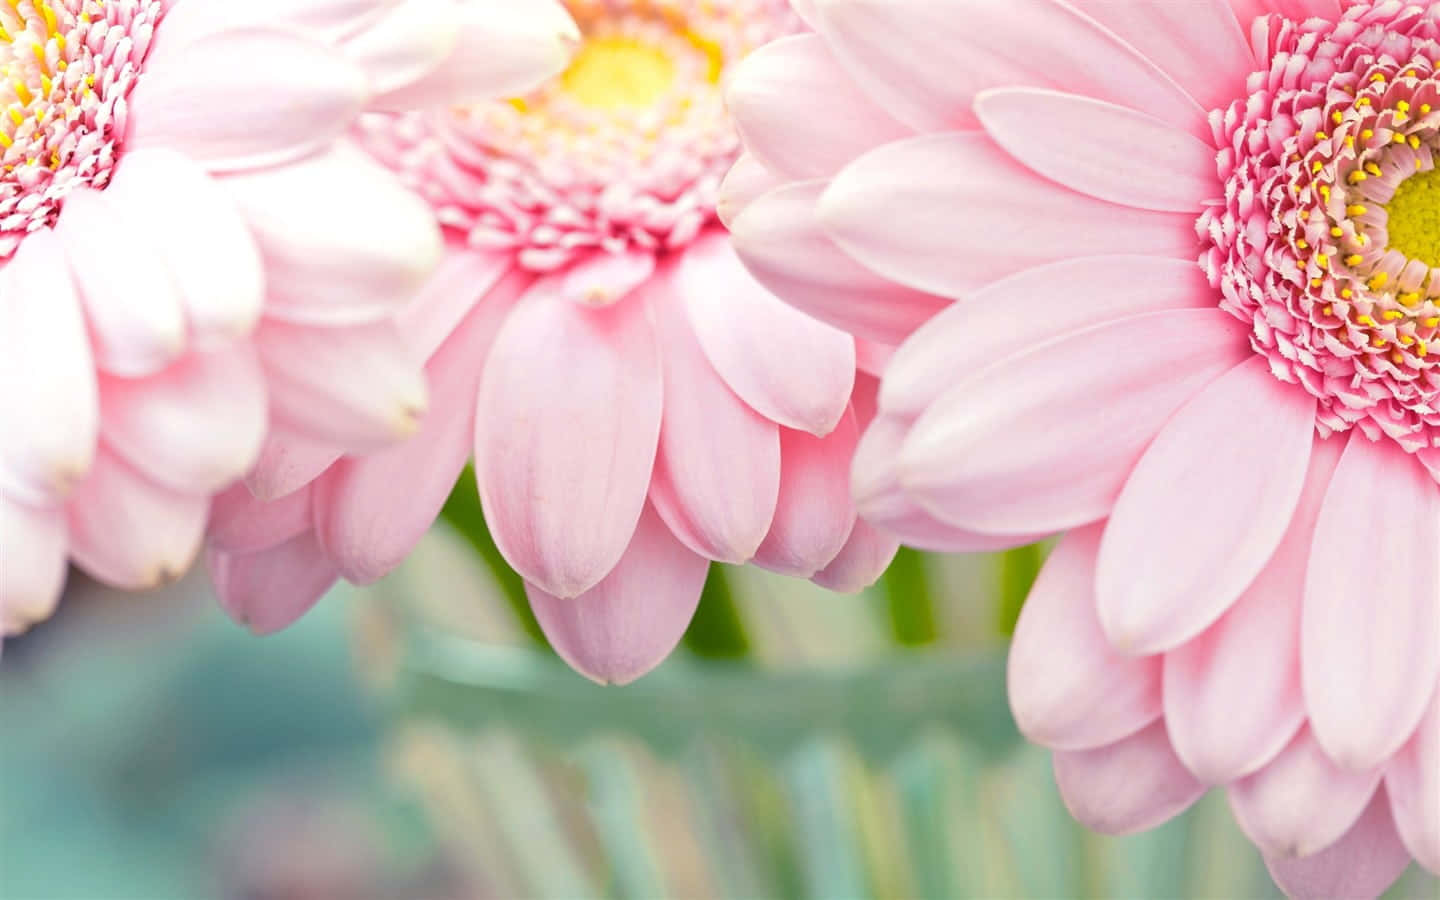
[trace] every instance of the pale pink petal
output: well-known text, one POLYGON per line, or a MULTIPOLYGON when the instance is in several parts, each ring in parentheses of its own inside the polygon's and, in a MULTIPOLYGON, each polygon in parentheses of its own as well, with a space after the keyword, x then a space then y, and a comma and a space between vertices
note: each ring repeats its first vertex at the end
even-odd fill
MULTIPOLYGON (((1244 93, 1245 79, 1258 65, 1247 43, 1249 21, 1238 23, 1227 0, 1188 0, 1184 4, 1167 0, 1072 0, 1072 5, 1099 21, 1171 77, 1205 109, 1221 108, 1244 93)), ((1336 0, 1327 0, 1333 8, 1336 0)))
POLYGON ((528 0, 524 4, 509 0, 467 0, 456 4, 455 18, 461 33, 455 49, 441 65, 422 78, 381 95, 375 102, 376 108, 400 110, 433 105, 457 105, 522 95, 564 70, 580 40, 578 29, 563 6, 554 0, 528 0))
POLYGON ((932 134, 888 144, 859 158, 835 177, 819 204, 819 216, 826 233, 850 255, 874 271, 917 290, 958 298, 995 280, 1033 266, 1062 259, 1119 252, 1194 260, 1199 253, 1194 214, 1147 211, 1121 206, 1073 192, 1028 170, 983 134, 954 132, 932 134))
POLYGON ((128 99, 130 105, 128 144, 132 148, 165 147, 178 150, 216 172, 268 167, 296 160, 325 148, 349 127, 369 96, 365 73, 336 49, 316 39, 283 29, 245 28, 213 33, 150 60, 128 99))
POLYGON ((338 459, 342 450, 332 443, 304 436, 281 426, 273 426, 269 432, 256 465, 245 479, 245 486, 262 502, 272 501, 288 495, 310 483, 338 459))
POLYGON ((242 3, 226 2, 197 2, 193 0, 166 0, 168 8, 164 21, 164 40, 151 52, 158 55, 180 49, 210 35, 239 28, 287 26, 328 42, 345 38, 362 30, 383 16, 387 10, 395 6, 398 0, 246 0, 242 3))
POLYGON ((883 344, 857 337, 856 342, 856 367, 862 373, 878 376, 885 374, 896 349, 893 345, 883 344))
POLYGON ((1195 260, 1140 256, 1097 256, 1069 260, 1029 269, 980 289, 940 312, 904 342, 885 369, 880 404, 890 414, 916 416, 954 384, 994 362, 1058 335, 1129 316, 1170 309, 1215 307, 1220 293, 1210 285, 1195 260), (1045 306, 1044 328, 1017 332, 1017 312, 1038 304, 1045 306))
POLYGON ((1145 110, 1181 124, 1203 124, 1204 110, 1158 68, 1114 35, 1068 5, 1047 0, 984 0, 967 3, 961 15, 950 0, 815 0, 819 26, 838 58, 880 105, 919 130, 929 131, 973 123, 970 100, 981 90, 993 86, 1063 84, 1078 92, 1145 110))
POLYGON ((257 328, 254 341, 270 381, 272 415, 287 429, 318 441, 330 441, 340 445, 337 449, 370 450, 415 435, 427 407, 427 390, 421 369, 392 321, 342 328, 303 326, 267 319, 257 328))
POLYGON ((127 151, 117 168, 106 194, 122 203, 133 228, 127 243, 138 243, 155 249, 178 290, 192 331, 202 342, 217 343, 248 335, 258 319, 265 296, 265 280, 259 253, 251 234, 229 196, 198 165, 180 153, 163 147, 127 151))
POLYGON ((720 189, 716 212, 722 223, 729 227, 742 210, 758 197, 787 183, 787 179, 770 171, 750 154, 742 153, 725 177, 720 189))
POLYGON ((107 371, 132 378, 155 373, 180 354, 185 347, 186 327, 184 308, 175 283, 171 280, 157 248, 116 238, 133 230, 127 211, 108 196, 85 187, 69 192, 56 228, 87 315, 97 364, 107 371))
POLYGON ((1107 834, 1127 834, 1147 830, 1165 822, 1187 808, 1205 792, 1204 786, 1194 779, 1174 755, 1162 720, 1117 743, 1089 750, 1057 752, 1054 756, 1055 777, 1066 806, 1075 818, 1092 829, 1107 834))
POLYGON ((912 132, 859 90, 835 61, 824 40, 817 34, 800 34, 776 40, 748 56, 727 80, 726 102, 747 149, 768 168, 795 180, 833 175, 851 159, 883 143, 909 136, 912 132))
POLYGON ((820 230, 815 208, 827 183, 818 181, 789 185, 754 199, 732 222, 733 244, 745 265, 758 280, 784 300, 816 318, 858 336, 896 345, 918 326, 949 303, 945 299, 906 288, 874 274, 850 258, 820 230))
POLYGON ((1011 708, 1018 726, 1028 739, 1054 749, 1085 750, 1112 744, 1143 729, 1161 715, 1161 657, 1124 657, 1108 643, 1097 618, 1094 585, 1095 565, 1103 524, 1071 531, 1052 552, 1023 607, 1009 655, 1007 681, 1011 708))
POLYGON ((392 174, 354 148, 342 144, 292 165, 224 177, 222 183, 235 199, 260 248, 268 276, 266 315, 303 323, 345 324, 372 321, 389 316, 416 295, 441 258, 442 240, 431 209, 419 197, 401 187, 392 174))
POLYGON ((849 468, 859 435, 859 426, 851 411, 828 436, 821 438, 800 431, 780 429, 781 475, 778 503, 769 533, 755 554, 754 562, 761 567, 786 575, 809 578, 827 566, 845 546, 856 521, 856 511, 850 496, 849 468))
POLYGON ((663 401, 658 341, 641 302, 625 302, 598 309, 582 308, 563 299, 553 279, 539 283, 517 306, 500 331, 485 368, 478 402, 475 465, 486 517, 499 548, 514 567, 538 588, 560 597, 573 597, 595 586, 620 561, 642 511, 656 453, 663 401))
POLYGON ((1303 21, 1312 17, 1320 17, 1335 21, 1345 0, 1228 0, 1243 29, 1248 33, 1251 22, 1255 17, 1272 13, 1276 13, 1298 21, 1303 21))
POLYGON ((1348 830, 1365 809, 1381 780, 1380 769, 1360 772, 1343 769, 1328 757, 1308 727, 1302 729, 1285 749, 1259 771, 1230 785, 1228 795, 1239 826, 1267 856, 1300 857, 1312 855, 1335 842, 1348 830))
POLYGON ((1429 710, 1409 742, 1392 759, 1386 771, 1385 784, 1397 829, 1406 846, 1420 864, 1435 874, 1440 874, 1440 688, 1431 699, 1429 710))
POLYGON ((553 646, 570 665, 590 679, 603 684, 626 684, 640 677, 660 663, 680 641, 696 609, 709 564, 676 541, 654 510, 647 506, 621 559, 602 581, 574 598, 557 597, 526 583, 532 609, 553 646))
POLYGON ((254 350, 244 343, 211 352, 188 354, 163 371, 143 379, 100 378, 102 434, 108 445, 138 470, 159 483, 185 493, 211 493, 222 489, 249 472, 259 455, 267 425, 266 384, 254 350))
POLYGON ((1168 311, 1123 319, 1075 332, 1007 358, 956 384, 914 424, 900 455, 900 480, 907 492, 934 516, 963 528, 1002 535, 1055 532, 1106 517, 1139 456, 1173 413, 1208 383, 1250 356, 1245 325, 1220 309, 1168 311))
POLYGON ((1265 860, 1273 879, 1292 900, 1332 900, 1336 898, 1374 898, 1383 893, 1403 872, 1409 864, 1410 856, 1397 834, 1387 806, 1384 789, 1377 791, 1361 817, 1344 837, 1318 853, 1301 859, 1272 857, 1265 860))
POLYGON ((1304 491, 1286 535, 1262 573, 1220 620, 1192 641, 1165 655, 1164 693, 1168 730, 1178 754, 1197 777, 1210 784, 1225 784, 1257 770, 1283 749, 1306 718, 1300 682, 1300 616, 1304 574, 1319 510, 1344 444, 1342 439, 1318 442, 1312 453, 1304 491))
POLYGON ((345 41, 341 49, 366 75, 371 95, 380 95, 402 88, 431 74, 457 50, 460 30, 455 26, 459 8, 456 0, 404 0, 393 4, 364 29, 345 41))
POLYGON ((669 275, 675 291, 683 298, 692 325, 707 358, 731 389, 757 412, 783 426, 823 436, 835 428, 845 412, 854 385, 856 362, 855 341, 847 334, 810 317, 777 299, 745 270, 724 234, 717 231, 690 245, 669 275))
POLYGON ((664 381, 664 409, 650 498, 659 514, 680 541, 698 554, 717 561, 741 563, 751 559, 767 535, 777 507, 781 474, 781 447, 778 427, 736 397, 705 357, 683 308, 661 283, 650 296, 660 338, 664 381))
POLYGON ((402 333, 421 358, 429 359, 471 313, 482 299, 489 305, 508 307, 533 283, 534 276, 518 270, 512 254, 478 252, 450 246, 439 265, 420 291, 396 316, 402 333))
POLYGON ((92 465, 98 426, 97 386, 85 322, 63 252, 53 232, 46 230, 28 236, 0 275, 0 383, 5 385, 0 398, 0 483, 16 497, 37 502, 60 501, 92 465))
POLYGON ((1380 764, 1409 739, 1425 710, 1440 672, 1440 558, 1440 489, 1414 458, 1391 442, 1373 443, 1357 429, 1353 432, 1322 506, 1307 573, 1302 623, 1302 672, 1306 705, 1318 740, 1341 766, 1363 770, 1380 764))
POLYGON ((318 537, 343 576, 353 583, 368 584, 389 573, 403 561, 435 520, 468 459, 474 442, 476 397, 485 358, 509 307, 486 298, 441 347, 427 366, 434 402, 414 439, 370 455, 342 460, 317 482, 315 524, 318 537))
POLYGON ((833 591, 848 594, 855 594, 873 585, 888 568, 899 549, 899 541, 862 520, 857 520, 844 547, 827 566, 811 578, 814 583, 833 591))
POLYGON ((208 496, 181 494, 150 481, 103 447, 90 473, 76 488, 66 508, 72 556, 79 566, 100 581, 125 590, 146 590, 174 581, 186 572, 201 546, 208 510, 208 496))
POLYGON ((289 541, 312 528, 312 491, 307 487, 291 492, 272 502, 265 502, 255 497, 245 485, 238 484, 213 498, 207 529, 208 546, 214 550, 237 554, 255 553, 289 541))
POLYGON ((620 301, 654 276, 657 264, 656 253, 647 249, 614 254, 602 251, 569 267, 563 276, 561 292, 569 302, 593 305, 604 305, 620 301))
POLYGON ((1274 378, 1266 358, 1254 356, 1201 390, 1163 428, 1136 465, 1114 505, 1101 549, 1096 579, 1100 617, 1107 636, 1123 653, 1157 653, 1177 648, 1212 624, 1255 581, 1289 528, 1305 485, 1314 432, 1316 401, 1312 393, 1274 378))
POLYGON ((0 634, 14 635, 47 618, 53 613, 59 601, 67 570, 67 532, 63 510, 57 507, 34 507, 0 493, 0 634))
POLYGON ((1149 210, 1183 212, 1198 215, 1206 203, 1224 195, 1216 169, 1214 145, 1153 116, 1107 102, 1070 93, 1036 88, 1000 88, 985 91, 976 98, 975 109, 988 135, 1015 158, 1038 173, 1076 191, 1113 203, 1149 210), (1045 140, 1035 140, 1035 123, 1044 122, 1045 140))
POLYGON ((306 532, 280 545, 251 554, 235 554, 213 551, 207 552, 207 565, 220 605, 230 617, 256 634, 270 634, 288 627, 309 611, 337 580, 338 574, 311 532, 306 532))

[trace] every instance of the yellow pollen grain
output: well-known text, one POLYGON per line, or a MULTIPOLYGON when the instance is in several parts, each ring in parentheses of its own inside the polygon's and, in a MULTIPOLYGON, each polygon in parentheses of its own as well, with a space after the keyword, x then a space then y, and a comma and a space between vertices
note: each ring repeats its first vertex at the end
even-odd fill
POLYGON ((1413 260, 1417 260, 1432 268, 1440 268, 1440 168, 1411 176, 1401 183, 1386 208, 1389 220, 1387 227, 1391 246, 1413 260))

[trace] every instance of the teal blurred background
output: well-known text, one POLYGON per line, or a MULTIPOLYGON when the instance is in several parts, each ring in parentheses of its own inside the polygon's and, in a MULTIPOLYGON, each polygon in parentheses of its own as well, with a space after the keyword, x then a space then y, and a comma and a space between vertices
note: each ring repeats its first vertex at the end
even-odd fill
MULTIPOLYGON (((1045 753, 1021 743, 1005 710, 1002 635, 1038 559, 904 557, 890 579, 864 596, 842 597, 748 570, 722 570, 707 590, 708 625, 658 671, 628 689, 597 688, 570 672, 537 644, 471 541, 438 527, 401 571, 372 590, 338 589, 293 630, 255 639, 220 616, 199 575, 156 595, 124 597, 77 580, 56 619, 5 647, 0 669, 0 897, 91 900, 558 897, 1275 897, 1276 892, 1217 795, 1162 829, 1121 840, 1090 835, 1070 821, 1058 799, 1045 753)), ((1436 897, 1436 884, 1413 869, 1391 897, 1436 897)))

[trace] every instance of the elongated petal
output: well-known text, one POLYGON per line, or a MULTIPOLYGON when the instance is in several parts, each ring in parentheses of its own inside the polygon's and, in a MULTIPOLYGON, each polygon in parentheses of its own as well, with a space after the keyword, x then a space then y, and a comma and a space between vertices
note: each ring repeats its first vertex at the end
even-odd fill
POLYGON ((207 496, 181 494, 149 480, 103 447, 90 474, 78 485, 66 508, 73 558, 87 573, 108 584, 126 590, 147 590, 170 582, 185 574, 200 548, 209 507, 207 496))
POLYGON ((620 301, 655 275, 657 262, 655 252, 646 250, 614 254, 603 251, 573 265, 567 270, 562 282, 562 292, 567 300, 581 304, 604 305, 620 301))
POLYGON ((765 539, 775 514, 781 479, 781 447, 778 427, 736 397, 706 358, 685 313, 674 297, 656 290, 653 307, 661 341, 664 379, 664 411, 650 497, 657 511, 678 539, 701 557, 739 564, 750 559, 765 539))
POLYGON ((1337 897, 1371 898, 1380 896, 1401 874, 1410 863, 1410 856, 1397 834, 1389 813, 1384 790, 1378 790, 1363 813, 1345 836, 1318 853, 1300 859, 1272 857, 1265 859, 1270 874, 1286 894, 1295 900, 1326 900, 1337 897))
POLYGON ((1075 818, 1094 830, 1109 834, 1127 834, 1150 829, 1168 820, 1187 808, 1204 793, 1204 786, 1194 779, 1174 755, 1161 720, 1117 743, 1089 750, 1060 752, 1054 755, 1055 777, 1065 804, 1075 818))
POLYGON ((889 567, 899 549, 899 540, 862 520, 857 520, 843 548, 827 566, 811 578, 814 583, 833 591, 848 594, 858 593, 874 584, 889 567))
POLYGON ((788 181, 784 177, 770 171, 750 154, 742 153, 726 176, 721 186, 716 208, 720 220, 729 228, 737 215, 752 201, 761 195, 784 185, 788 181))
POLYGON ((156 482, 186 493, 211 493, 226 487, 249 471, 259 456, 268 420, 264 375, 253 349, 243 343, 208 353, 191 353, 158 374, 143 379, 101 378, 102 433, 107 443, 137 469, 156 482))
POLYGON ((797 180, 832 175, 853 158, 878 145, 908 136, 912 133, 862 93, 846 75, 819 34, 802 34, 776 40, 748 56, 727 81, 726 102, 748 150, 772 170, 797 180))
POLYGON ((1316 737, 1333 758, 1348 768, 1363 770, 1380 764, 1408 740, 1423 714, 1440 672, 1440 559, 1440 491, 1421 465, 1390 442, 1374 443, 1357 430, 1349 440, 1321 509, 1307 572, 1302 629, 1302 670, 1305 699, 1316 737), (1383 613, 1362 599, 1382 599, 1383 613))
POLYGON ((819 204, 819 216, 826 234, 850 255, 872 270, 917 290, 957 298, 1002 277, 1033 266, 1068 258, 1119 252, 1194 260, 1198 249, 1193 214, 1139 210, 1103 201, 1069 190, 1027 169, 982 133, 942 132, 890 143, 860 157, 835 177, 819 204))
POLYGON ((856 520, 856 511, 850 496, 849 467, 859 436, 858 424, 852 411, 844 417, 832 433, 822 438, 789 429, 781 429, 781 476, 777 508, 768 534, 755 555, 754 562, 761 567, 786 575, 809 578, 826 567, 845 546, 856 520))
POLYGON ((67 564, 67 533, 64 512, 58 507, 33 507, 0 493, 0 589, 0 634, 14 635, 47 618, 55 611, 65 579, 67 564))
POLYGON ((1280 382, 1271 374, 1268 361, 1257 355, 1207 386, 1173 416, 1140 459, 1115 504, 1102 546, 1096 577, 1101 620, 1110 641, 1127 652, 1142 654, 1172 650, 1212 624, 1249 586, 1269 560, 1290 525, 1304 486, 1313 440, 1316 399, 1301 387, 1280 382))
POLYGON ((386 11, 396 5, 396 0, 247 0, 243 3, 222 3, 169 0, 164 24, 165 40, 152 51, 156 56, 186 47, 205 37, 239 28, 270 27, 280 24, 327 42, 339 40, 361 31, 385 15, 386 11))
POLYGON ((262 502, 272 501, 288 495, 310 483, 339 458, 341 449, 334 444, 303 436, 281 426, 274 426, 269 432, 256 465, 245 479, 245 486, 262 502))
POLYGON ((429 360, 483 299, 486 304, 506 309, 534 282, 534 276, 516 269, 512 255, 504 253, 484 253, 451 247, 419 293, 396 315, 401 332, 420 358, 429 360))
POLYGON ((1312 544, 1316 519, 1343 446, 1342 439, 1319 442, 1313 451, 1302 496, 1284 539, 1261 574, 1222 618, 1196 639, 1165 655, 1164 692, 1167 725, 1178 754, 1202 782, 1225 784, 1258 770, 1288 744, 1306 717, 1300 682, 1300 620, 1304 575, 1312 544))
POLYGON ((732 222, 734 246, 747 267, 762 284, 799 309, 842 330, 883 343, 896 344, 949 302, 941 298, 905 287, 879 276, 853 260, 822 232, 815 212, 826 181, 791 184, 754 199, 732 222))
POLYGON ((178 151, 159 147, 126 152, 106 192, 123 204, 134 228, 129 241, 155 249, 179 292, 190 328, 202 343, 218 343, 249 334, 258 319, 265 296, 265 280, 258 248, 232 200, 202 168, 178 151))
POLYGON ((1143 729, 1161 715, 1161 657, 1133 657, 1121 655, 1107 642, 1096 613, 1094 577, 1103 524, 1069 532, 1047 561, 1021 613, 1008 661, 1008 685, 1011 707, 1019 728, 1029 739, 1054 749, 1085 750, 1112 744, 1143 729))
POLYGON ((1206 202, 1223 196, 1215 164, 1216 148, 1195 135, 1145 113, 1071 93, 1035 88, 999 88, 984 92, 976 98, 975 110, 989 136, 1012 156, 1036 172, 1071 189, 1110 202, 1142 209, 1198 214, 1206 202), (1045 122, 1046 140, 1034 140, 1035 122, 1045 122))
POLYGON ((345 55, 362 69, 366 76, 371 95, 380 95, 402 88, 431 74, 457 50, 460 34, 455 22, 459 5, 453 0, 404 0, 392 4, 367 27, 344 42, 342 48, 345 55))
POLYGON ((130 145, 136 148, 169 147, 201 162, 212 171, 254 169, 297 160, 328 146, 350 125, 367 100, 369 88, 363 71, 338 51, 316 39, 289 30, 253 28, 216 32, 150 61, 130 96, 130 145))
POLYGON ((1386 771, 1385 784, 1397 829, 1404 843, 1419 863, 1435 874, 1440 874, 1440 688, 1431 699, 1429 710, 1410 741, 1392 760, 1386 771))
POLYGON ((272 502, 265 502, 255 497, 245 485, 239 484, 216 496, 212 502, 207 531, 208 545, 211 549, 234 554, 254 553, 286 542, 312 529, 312 493, 309 487, 294 491, 272 502))
POLYGON ((545 593, 571 598, 595 586, 620 561, 643 509, 658 442, 662 400, 659 348, 643 304, 629 301, 600 309, 586 309, 564 300, 553 280, 541 283, 519 303, 499 332, 484 372, 477 411, 475 466, 486 516, 499 548, 517 570, 545 593))
POLYGON ((647 507, 621 560, 600 583, 572 599, 553 596, 527 583, 531 605, 549 640, 564 659, 585 676, 603 684, 627 684, 658 665, 679 642, 696 609, 709 564, 677 541, 654 510, 647 507))
POLYGON ((0 395, 0 480, 15 496, 40 503, 60 501, 89 468, 94 457, 98 423, 97 386, 86 327, 62 248, 52 231, 43 231, 29 235, 0 275, 0 379, 6 387, 0 395))
POLYGON ((852 337, 788 306, 755 281, 736 256, 725 235, 717 232, 690 245, 673 271, 673 287, 681 295, 704 354, 733 391, 757 412, 785 427, 824 436, 837 426, 847 407, 855 379, 855 345, 852 337))
POLYGON ((260 248, 268 276, 266 315, 299 323, 346 324, 373 321, 393 314, 417 293, 441 258, 442 240, 431 209, 417 196, 403 188, 390 172, 352 147, 341 145, 291 165, 225 177, 223 184, 235 199, 260 248))
POLYGON ((1107 516, 1136 461, 1170 416, 1205 385, 1250 356, 1243 324, 1218 309, 1162 312, 1123 319, 1065 335, 1008 358, 955 385, 915 423, 900 454, 901 485, 932 514, 962 528, 999 534, 1050 533, 1107 516))
POLYGON ((1335 842, 1348 831, 1368 805, 1382 777, 1379 769, 1361 772, 1344 770, 1328 757, 1307 726, 1263 769, 1231 785, 1228 796, 1238 824, 1268 857, 1302 857, 1312 855, 1335 842))
POLYGON ((393 322, 347 327, 304 326, 266 319, 257 330, 254 341, 273 390, 270 398, 273 417, 288 429, 316 440, 334 442, 338 449, 370 450, 414 435, 428 405, 427 390, 420 366, 393 322))
POLYGON ((235 554, 213 551, 207 553, 207 565, 221 606, 231 618, 257 634, 269 634, 288 627, 309 611, 337 580, 338 574, 333 564, 328 560, 312 532, 306 532, 282 544, 253 554, 235 554))
POLYGON ((879 405, 891 414, 916 416, 954 384, 996 362, 1048 338, 1114 320, 1169 309, 1216 307, 1219 296, 1194 261, 1147 256, 1114 255, 1078 258, 1029 269, 978 290, 950 306, 920 327, 897 351, 886 368, 879 405), (1045 304, 1044 328, 1017 333, 1017 308, 1045 304), (1061 296, 1064 302, 1050 302, 1061 296))
POLYGON ((109 372, 128 377, 139 377, 157 372, 182 352, 186 341, 186 321, 181 297, 156 248, 116 239, 133 231, 127 211, 106 195, 89 189, 78 189, 69 193, 56 227, 87 314, 97 364, 109 372))

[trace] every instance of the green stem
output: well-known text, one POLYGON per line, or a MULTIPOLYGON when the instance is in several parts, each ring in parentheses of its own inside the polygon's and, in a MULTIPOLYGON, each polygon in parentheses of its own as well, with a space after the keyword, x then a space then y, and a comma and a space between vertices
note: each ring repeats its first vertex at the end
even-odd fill
POLYGON ((910 548, 901 548, 880 583, 890 628, 895 641, 903 646, 918 647, 935 643, 939 636, 933 593, 927 560, 923 554, 910 548))
POLYGON ((1003 635, 1012 636, 1023 606, 1045 560, 1047 551, 1043 544, 1032 544, 1007 551, 1000 556, 1000 602, 998 608, 998 628, 1003 635))
POLYGON ((518 623, 529 637, 539 646, 548 648, 548 643, 528 603, 523 578, 510 567, 495 544, 486 524, 479 497, 473 469, 467 466, 458 480, 442 511, 442 517, 466 539, 481 558, 499 585, 518 623))
POLYGON ((749 656, 752 648, 727 577, 722 566, 713 563, 710 568, 696 613, 683 638, 684 645, 697 656, 709 659, 743 659, 749 656))

